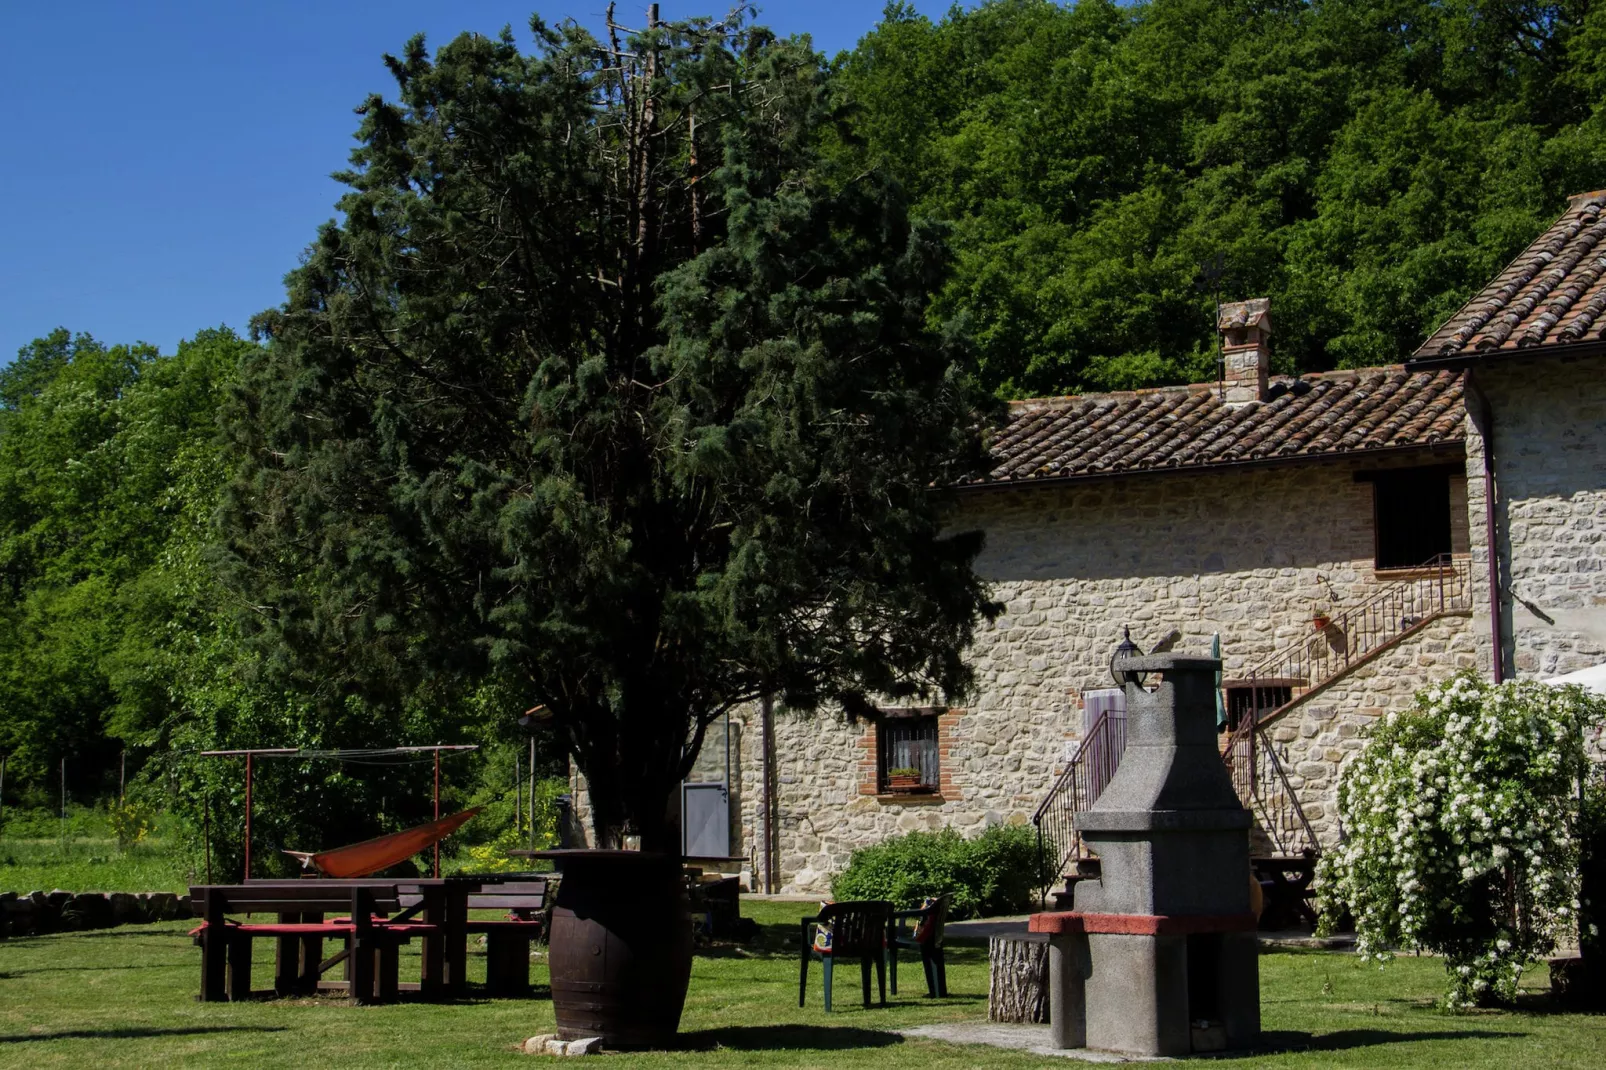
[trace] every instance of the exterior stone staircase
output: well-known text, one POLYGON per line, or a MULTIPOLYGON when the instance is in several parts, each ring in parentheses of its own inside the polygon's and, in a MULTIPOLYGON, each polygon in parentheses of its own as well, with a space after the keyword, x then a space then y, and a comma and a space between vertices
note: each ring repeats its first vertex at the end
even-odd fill
MULTIPOLYGON (((1325 626, 1252 667, 1239 686, 1247 686, 1252 698, 1247 712, 1223 739, 1222 754, 1241 802, 1256 818, 1251 830, 1251 855, 1257 874, 1277 887, 1307 879, 1322 848, 1280 758, 1269 730, 1274 723, 1447 614, 1465 614, 1471 607, 1466 565, 1446 555, 1431 560, 1360 603, 1333 613, 1325 626)), ((1041 888, 1067 910, 1076 881, 1097 876, 1098 864, 1074 829, 1076 814, 1092 806, 1118 766, 1125 742, 1125 719, 1100 716, 1034 814, 1042 862, 1041 888)))

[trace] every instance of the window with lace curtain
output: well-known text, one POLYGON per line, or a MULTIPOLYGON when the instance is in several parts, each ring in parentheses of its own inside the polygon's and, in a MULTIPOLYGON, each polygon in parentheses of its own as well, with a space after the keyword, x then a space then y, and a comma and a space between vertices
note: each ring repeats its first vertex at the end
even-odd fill
POLYGON ((893 775, 913 769, 918 776, 917 790, 935 792, 940 784, 940 760, 937 710, 910 709, 906 710, 884 710, 877 731, 877 787, 880 792, 894 791, 893 775))

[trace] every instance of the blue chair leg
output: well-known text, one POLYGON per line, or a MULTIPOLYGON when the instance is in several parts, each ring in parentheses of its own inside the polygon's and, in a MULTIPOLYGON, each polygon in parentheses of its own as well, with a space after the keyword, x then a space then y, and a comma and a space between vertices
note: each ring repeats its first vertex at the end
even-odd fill
POLYGON ((833 962, 834 956, 829 954, 822 957, 824 1002, 826 1012, 830 1013, 832 1009, 832 988, 833 962))

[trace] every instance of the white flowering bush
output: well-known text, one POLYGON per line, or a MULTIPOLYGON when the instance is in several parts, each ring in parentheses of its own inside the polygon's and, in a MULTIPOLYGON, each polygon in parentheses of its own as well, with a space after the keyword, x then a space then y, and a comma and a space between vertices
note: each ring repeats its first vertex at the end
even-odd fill
POLYGON ((1583 794, 1597 791, 1585 739, 1606 720, 1606 703, 1577 687, 1558 688, 1528 681, 1492 686, 1468 672, 1417 694, 1413 710, 1392 714, 1374 726, 1364 748, 1348 766, 1339 787, 1339 807, 1346 840, 1322 860, 1318 882, 1319 903, 1327 927, 1347 908, 1355 920, 1358 952, 1373 961, 1387 961, 1396 950, 1422 950, 1444 954, 1451 983, 1444 1004, 1452 1010, 1513 997, 1524 967, 1551 951, 1576 922, 1583 794))

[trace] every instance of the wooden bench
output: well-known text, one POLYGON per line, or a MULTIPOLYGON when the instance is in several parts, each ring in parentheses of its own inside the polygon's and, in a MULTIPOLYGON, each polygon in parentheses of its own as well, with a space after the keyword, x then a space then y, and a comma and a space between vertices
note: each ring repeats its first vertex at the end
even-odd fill
MULTIPOLYGON (((492 883, 495 877, 482 877, 483 890, 466 898, 467 910, 499 909, 507 913, 502 919, 465 919, 465 933, 486 935, 487 960, 487 993, 497 996, 525 996, 530 990, 529 969, 532 942, 541 936, 544 928, 548 882, 543 879, 517 879, 492 883)), ((400 900, 405 908, 420 902, 421 896, 402 884, 400 900)))
MULTIPOLYGON (((446 928, 439 923, 414 921, 419 909, 404 910, 396 884, 370 881, 307 880, 257 883, 234 886, 193 886, 190 891, 192 910, 204 920, 194 932, 202 949, 201 999, 208 1002, 249 998, 253 940, 260 937, 277 939, 273 990, 279 995, 310 994, 320 989, 344 990, 361 1003, 393 1000, 398 992, 398 948, 416 936, 440 938, 446 928), (227 914, 276 913, 276 923, 231 922, 227 914), (327 959, 321 958, 324 939, 342 939, 346 948, 327 959), (324 971, 344 962, 346 978, 340 982, 321 981, 324 971), (348 916, 326 921, 323 915, 343 910, 348 916)), ((426 897, 417 895, 420 909, 426 897)))

